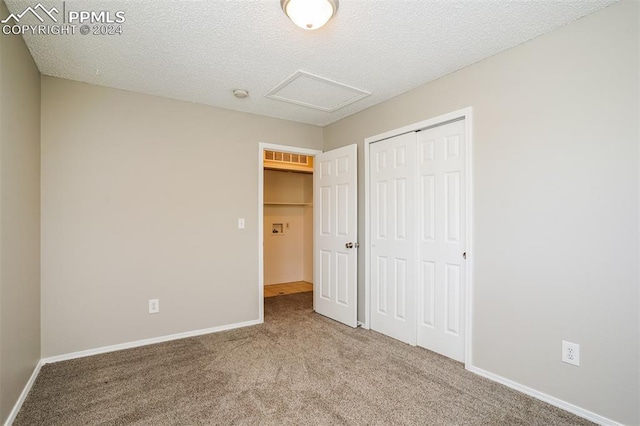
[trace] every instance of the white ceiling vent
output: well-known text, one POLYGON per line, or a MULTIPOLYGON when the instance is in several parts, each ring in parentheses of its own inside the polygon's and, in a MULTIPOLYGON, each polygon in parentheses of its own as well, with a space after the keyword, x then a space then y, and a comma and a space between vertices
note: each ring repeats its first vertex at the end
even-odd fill
POLYGON ((328 79, 299 70, 287 79, 265 94, 265 97, 286 102, 304 106, 326 112, 332 112, 364 98, 370 95, 371 93, 328 79))

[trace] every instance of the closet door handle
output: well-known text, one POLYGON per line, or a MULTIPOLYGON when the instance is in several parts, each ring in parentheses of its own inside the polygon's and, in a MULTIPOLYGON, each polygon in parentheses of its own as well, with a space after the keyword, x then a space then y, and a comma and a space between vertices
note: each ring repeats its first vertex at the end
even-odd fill
POLYGON ((354 244, 351 242, 349 242, 345 244, 346 248, 350 249, 354 247, 354 244))

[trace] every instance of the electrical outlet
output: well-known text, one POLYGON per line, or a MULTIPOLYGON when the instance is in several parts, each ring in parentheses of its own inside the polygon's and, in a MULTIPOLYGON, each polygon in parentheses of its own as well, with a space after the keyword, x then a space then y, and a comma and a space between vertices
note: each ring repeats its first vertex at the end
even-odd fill
POLYGON ((245 219, 243 218, 238 218, 238 222, 237 225, 238 229, 244 229, 245 227, 245 219))
POLYGON ((577 344, 569 342, 562 340, 562 360, 563 362, 577 366, 579 366, 580 354, 580 346, 577 344))
POLYGON ((148 306, 148 308, 149 314, 158 313, 159 313, 159 299, 149 299, 148 306))

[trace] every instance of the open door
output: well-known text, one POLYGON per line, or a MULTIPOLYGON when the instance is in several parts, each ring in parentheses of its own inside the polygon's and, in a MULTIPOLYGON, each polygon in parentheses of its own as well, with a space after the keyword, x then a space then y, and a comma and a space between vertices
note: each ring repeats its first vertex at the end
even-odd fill
POLYGON ((357 327, 357 148, 356 144, 315 155, 314 171, 314 310, 318 313, 352 327, 357 327))

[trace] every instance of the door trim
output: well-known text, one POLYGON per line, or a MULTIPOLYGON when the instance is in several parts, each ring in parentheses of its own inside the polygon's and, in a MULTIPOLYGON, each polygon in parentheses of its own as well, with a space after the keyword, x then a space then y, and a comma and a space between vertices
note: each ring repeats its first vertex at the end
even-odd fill
POLYGON ((260 323, 264 323, 264 203, 264 150, 270 150, 279 151, 289 153, 306 155, 315 157, 315 155, 323 152, 319 150, 260 142, 258 145, 258 235, 258 309, 259 315, 258 319, 260 323))
POLYGON ((465 245, 467 252, 465 279, 465 345, 465 353, 464 358, 465 368, 469 369, 472 365, 472 357, 473 273, 473 191, 473 177, 472 173, 473 153, 473 107, 468 107, 369 137, 364 139, 364 193, 365 223, 364 244, 360 247, 365 250, 364 256, 365 260, 364 273, 364 295, 365 315, 363 328, 369 329, 371 316, 370 285, 370 269, 371 263, 369 246, 370 238, 370 201, 369 192, 370 188, 369 167, 370 144, 407 133, 413 132, 440 125, 456 120, 465 119, 465 133, 467 150, 465 164, 465 174, 466 196, 465 205, 467 214, 465 220, 466 231, 465 245))

